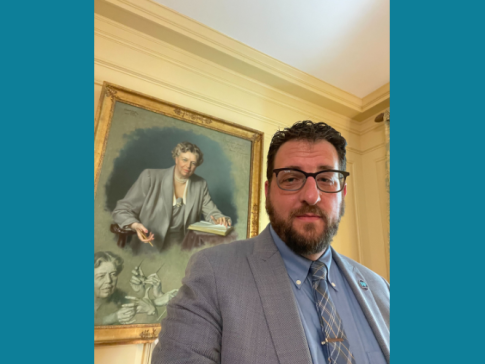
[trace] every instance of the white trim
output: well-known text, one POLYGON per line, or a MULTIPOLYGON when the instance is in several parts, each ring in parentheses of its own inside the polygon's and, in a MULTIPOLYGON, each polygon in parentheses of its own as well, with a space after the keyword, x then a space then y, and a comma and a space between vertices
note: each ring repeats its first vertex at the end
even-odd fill
MULTIPOLYGON (((98 4, 106 3, 123 9, 149 20, 144 26, 154 23, 153 27, 162 26, 190 39, 212 48, 263 72, 268 73, 277 78, 288 87, 294 86, 301 88, 322 99, 317 103, 302 98, 310 95, 298 95, 303 100, 315 106, 326 103, 327 110, 336 111, 346 114, 350 117, 356 117, 377 104, 389 98, 389 85, 386 84, 362 99, 316 78, 271 57, 189 18, 151 0, 98 0, 98 4)), ((204 59, 205 53, 197 54, 195 49, 193 55, 204 59)), ((146 39, 161 41, 145 34, 146 39)), ((227 71, 231 69, 230 64, 223 68, 227 71)), ((216 64, 207 58, 213 67, 216 64)), ((262 83, 251 78, 253 82, 262 83)), ((99 14, 94 18, 99 20, 99 14)), ((245 77, 236 71, 240 77, 245 77)), ((297 93, 291 95, 296 98, 297 93)), ((166 48, 168 43, 163 42, 166 48)))

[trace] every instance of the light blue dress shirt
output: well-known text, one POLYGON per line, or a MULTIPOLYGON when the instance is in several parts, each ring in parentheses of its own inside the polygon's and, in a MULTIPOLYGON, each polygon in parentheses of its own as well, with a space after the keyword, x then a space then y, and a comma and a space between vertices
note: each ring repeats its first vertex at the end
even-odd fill
MULTIPOLYGON (((318 260, 326 264, 329 270, 327 281, 331 297, 340 317, 355 360, 357 364, 387 364, 384 356, 357 300, 345 277, 341 273, 337 264, 333 264, 331 248, 327 250, 318 260)), ((312 261, 294 253, 279 237, 270 225, 271 235, 284 261, 296 300, 301 320, 306 336, 312 359, 314 364, 327 364, 326 353, 321 344, 325 338, 321 328, 317 310, 309 271, 312 261)))

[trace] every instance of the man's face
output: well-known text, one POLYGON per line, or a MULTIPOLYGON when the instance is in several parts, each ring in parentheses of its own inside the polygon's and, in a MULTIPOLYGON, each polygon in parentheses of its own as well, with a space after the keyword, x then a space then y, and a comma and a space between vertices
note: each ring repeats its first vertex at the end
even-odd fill
POLYGON ((112 295, 115 289, 117 284, 118 274, 115 267, 113 263, 109 262, 103 262, 100 266, 94 269, 95 281, 94 280, 95 297, 106 298, 112 295))
MULTIPOLYGON (((303 187, 297 191, 285 191, 279 188, 274 173, 270 185, 265 182, 266 209, 275 232, 295 253, 306 256, 321 253, 328 247, 333 237, 337 232, 340 219, 344 211, 344 203, 343 199, 346 194, 346 185, 340 193, 326 193, 319 190, 313 177, 309 177, 303 187)), ((293 168, 312 173, 329 169, 339 170, 338 155, 334 146, 327 141, 323 140, 313 143, 306 141, 293 140, 283 144, 275 155, 274 169, 283 168, 293 168)))
POLYGON ((189 152, 179 154, 175 159, 175 167, 178 174, 180 178, 188 178, 194 173, 197 166, 197 161, 198 159, 196 154, 189 152))

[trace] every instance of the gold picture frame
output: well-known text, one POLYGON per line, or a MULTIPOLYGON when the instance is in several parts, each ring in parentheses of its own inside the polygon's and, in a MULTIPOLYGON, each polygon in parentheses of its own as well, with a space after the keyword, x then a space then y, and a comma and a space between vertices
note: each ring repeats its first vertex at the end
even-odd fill
MULTIPOLYGON (((95 158, 94 179, 95 201, 106 152, 113 121, 115 106, 120 103, 145 110, 187 123, 205 128, 250 142, 250 168, 247 213, 247 223, 246 236, 239 236, 239 240, 256 236, 259 231, 259 214, 262 166, 263 136, 262 132, 233 123, 174 104, 110 83, 104 82, 95 119, 95 158)), ((139 324, 95 326, 94 336, 95 345, 107 345, 149 343, 156 339, 161 329, 160 324, 153 323, 149 324, 139 324)))

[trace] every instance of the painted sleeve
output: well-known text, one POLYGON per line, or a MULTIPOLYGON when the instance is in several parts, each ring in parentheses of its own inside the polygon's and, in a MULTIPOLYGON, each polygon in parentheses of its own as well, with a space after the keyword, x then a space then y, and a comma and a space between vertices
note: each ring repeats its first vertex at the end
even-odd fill
POLYGON ((150 174, 149 170, 144 170, 123 199, 118 201, 116 206, 112 213, 113 220, 121 227, 123 228, 135 222, 140 222, 139 217, 140 212, 143 206, 144 201, 150 185, 150 174))

